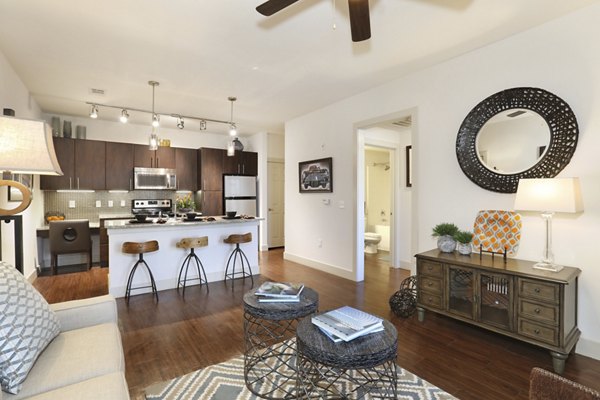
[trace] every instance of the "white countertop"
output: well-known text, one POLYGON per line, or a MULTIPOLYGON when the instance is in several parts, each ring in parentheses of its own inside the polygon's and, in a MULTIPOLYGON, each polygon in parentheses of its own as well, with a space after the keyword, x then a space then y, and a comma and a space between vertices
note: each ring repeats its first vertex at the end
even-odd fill
POLYGON ((153 218, 146 220, 152 222, 137 223, 139 222, 129 222, 132 220, 106 220, 104 223, 105 228, 112 229, 148 228, 154 228, 168 226, 168 227, 177 226, 186 226, 209 225, 224 224, 257 222, 265 219, 263 218, 242 219, 242 218, 229 219, 222 217, 215 217, 215 221, 203 221, 199 219, 194 221, 188 221, 181 218, 168 218, 166 223, 157 223, 158 218, 153 218))
MULTIPOLYGON (((36 229, 39 231, 49 230, 49 225, 47 224, 44 225, 39 227, 36 229)), ((99 222, 90 222, 89 224, 90 228, 99 228, 99 222)))

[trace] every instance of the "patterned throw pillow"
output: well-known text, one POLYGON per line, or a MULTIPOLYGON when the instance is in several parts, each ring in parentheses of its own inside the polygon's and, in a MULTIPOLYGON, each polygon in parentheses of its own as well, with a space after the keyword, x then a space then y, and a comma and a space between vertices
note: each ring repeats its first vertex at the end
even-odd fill
POLYGON ((45 300, 31 285, 12 265, 0 261, 0 383, 2 390, 14 394, 19 392, 26 377, 39 355, 46 347, 60 332, 60 322, 45 300))

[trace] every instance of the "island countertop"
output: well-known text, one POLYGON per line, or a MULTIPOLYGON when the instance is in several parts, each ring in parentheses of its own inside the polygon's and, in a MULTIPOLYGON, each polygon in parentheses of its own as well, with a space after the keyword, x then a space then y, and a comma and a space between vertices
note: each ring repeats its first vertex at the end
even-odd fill
MULTIPOLYGON (((265 218, 240 219, 242 218, 230 219, 216 216, 214 221, 199 220, 195 221, 186 221, 179 218, 171 218, 161 224, 154 219, 146 223, 130 222, 131 220, 105 220, 108 235, 109 269, 109 293, 116 297, 123 297, 129 273, 138 256, 122 253, 123 242, 144 242, 154 240, 159 241, 159 251, 145 254, 144 258, 152 270, 159 291, 176 288, 180 269, 189 250, 177 248, 177 242, 184 238, 207 236, 209 246, 198 248, 196 252, 202 261, 209 282, 223 280, 228 259, 234 247, 223 240, 232 234, 252 233, 252 242, 240 244, 246 256, 253 274, 259 274, 258 251, 258 224, 265 218)), ((133 287, 148 286, 150 277, 144 271, 139 271, 133 279, 133 287)), ((148 288, 134 291, 132 294, 140 294, 151 290, 148 288)))

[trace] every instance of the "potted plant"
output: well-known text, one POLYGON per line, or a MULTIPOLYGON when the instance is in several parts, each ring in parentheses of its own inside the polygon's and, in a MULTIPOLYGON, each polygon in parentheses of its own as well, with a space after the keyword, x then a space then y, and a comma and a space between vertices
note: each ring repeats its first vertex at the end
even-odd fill
POLYGON ((440 223, 433 228, 432 237, 438 237, 437 244, 438 249, 443 252, 449 253, 453 252, 456 248, 456 240, 454 239, 454 235, 459 232, 459 228, 455 224, 451 223, 440 223))
POLYGON ((453 236, 457 243, 457 250, 460 254, 465 255, 469 255, 472 251, 472 247, 471 243, 473 238, 473 233, 469 231, 459 231, 453 236))
POLYGON ((181 197, 177 196, 175 204, 176 204, 176 211, 180 213, 186 213, 191 212, 195 210, 195 203, 194 201, 191 193, 181 197))

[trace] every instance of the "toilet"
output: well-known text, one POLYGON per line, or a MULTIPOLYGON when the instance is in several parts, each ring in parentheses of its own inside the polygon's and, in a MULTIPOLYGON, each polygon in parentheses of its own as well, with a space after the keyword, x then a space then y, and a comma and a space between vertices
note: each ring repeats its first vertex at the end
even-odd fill
POLYGON ((372 254, 376 254, 378 251, 377 245, 380 243, 381 239, 381 235, 376 233, 370 232, 365 232, 364 235, 364 240, 365 244, 364 253, 372 254))

